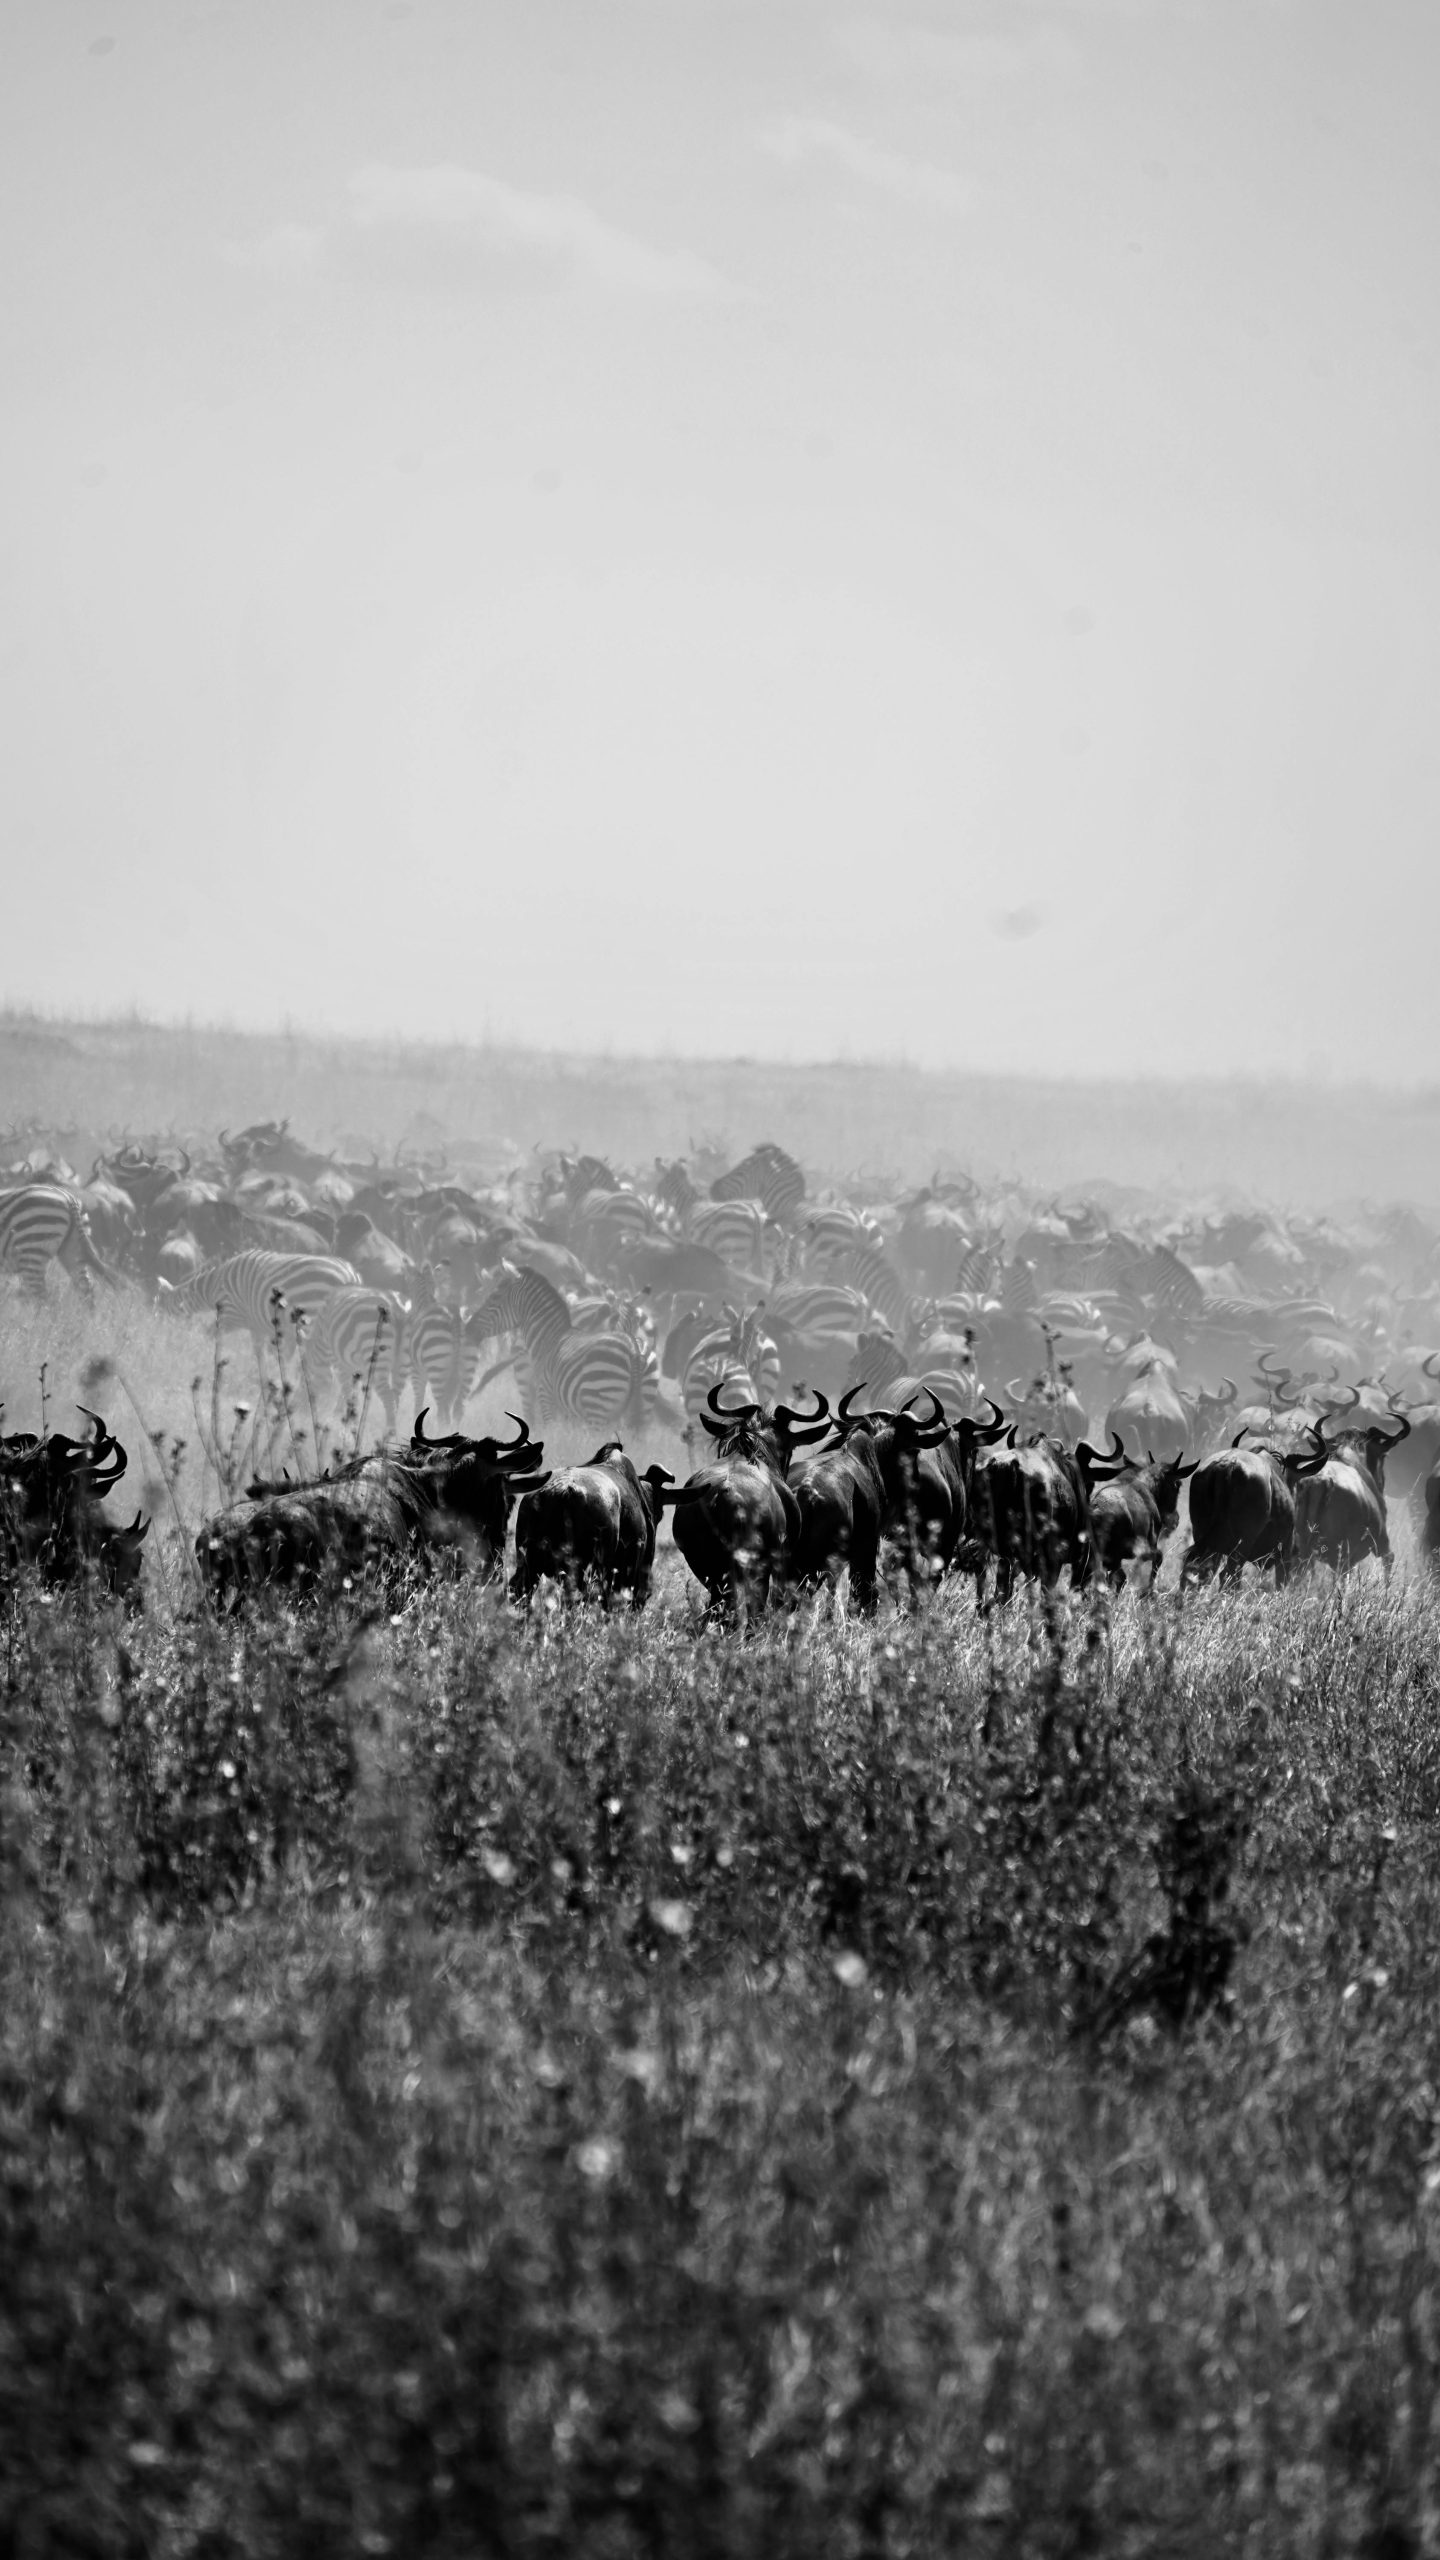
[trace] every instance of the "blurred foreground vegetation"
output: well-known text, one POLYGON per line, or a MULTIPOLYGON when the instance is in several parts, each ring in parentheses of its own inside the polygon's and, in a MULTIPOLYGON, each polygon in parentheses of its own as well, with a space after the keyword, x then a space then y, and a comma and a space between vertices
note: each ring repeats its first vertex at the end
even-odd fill
POLYGON ((125 1625, 79 1598, 16 1606, 6 1625, 0 1736, 0 2549, 26 2554, 443 2554, 1417 2553, 1435 2547, 1440 2308, 1436 1605, 1425 1591, 1360 1578, 1305 1588, 975 1619, 968 1591, 864 1630, 811 1608, 747 1638, 700 1632, 674 1584, 643 1620, 540 1609, 528 1624, 473 1584, 418 1591, 393 1612, 268 1610, 222 1625, 153 1590, 149 1616, 125 1625))

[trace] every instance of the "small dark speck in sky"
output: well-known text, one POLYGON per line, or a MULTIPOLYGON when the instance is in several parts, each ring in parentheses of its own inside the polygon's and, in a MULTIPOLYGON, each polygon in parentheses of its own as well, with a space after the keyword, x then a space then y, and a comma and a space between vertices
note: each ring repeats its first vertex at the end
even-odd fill
POLYGON ((993 911, 987 919, 990 931, 998 938, 1008 941, 1020 941, 1030 938, 1042 928, 1043 916, 1041 908, 1035 905, 1023 904, 1017 907, 993 911))

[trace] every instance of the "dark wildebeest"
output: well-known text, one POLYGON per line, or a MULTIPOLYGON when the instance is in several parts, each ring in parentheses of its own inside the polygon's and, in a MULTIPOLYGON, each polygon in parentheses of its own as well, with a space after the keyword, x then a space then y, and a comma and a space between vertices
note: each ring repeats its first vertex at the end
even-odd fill
POLYGON ((427 1441, 420 1414, 406 1452, 377 1451, 308 1483, 255 1483, 248 1498, 206 1524, 195 1542, 201 1573, 216 1599, 231 1604, 247 1591, 270 1586, 309 1592, 369 1576, 388 1581, 410 1564, 427 1568, 449 1557, 488 1578, 502 1562, 511 1501, 546 1478, 535 1473, 544 1452, 517 1416, 517 1438, 509 1443, 454 1434, 427 1441))
POLYGON ((1296 1555, 1300 1563, 1325 1562, 1344 1572, 1371 1555, 1380 1558, 1388 1574, 1393 1559, 1389 1541, 1385 1497, 1385 1463, 1387 1450, 1409 1435, 1409 1421, 1400 1414, 1394 1433, 1377 1424, 1345 1426, 1327 1440, 1322 1423, 1317 1436, 1325 1454, 1322 1465, 1306 1473, 1296 1492, 1296 1555))
POLYGON ((1311 1421, 1305 1446, 1276 1446, 1263 1439, 1246 1448, 1240 1444, 1253 1434, 1244 1424, 1229 1448, 1203 1458, 1191 1482, 1189 1500, 1191 1543, 1181 1563, 1181 1588, 1192 1577, 1207 1580, 1218 1571, 1223 1581, 1237 1581, 1246 1563, 1272 1568, 1278 1585, 1288 1578, 1294 1553, 1297 1486, 1326 1463, 1318 1423, 1311 1421))
MULTIPOLYGON (((986 1398, 992 1419, 985 1424, 968 1415, 950 1423, 943 1437, 927 1445, 897 1447, 894 1456, 895 1489, 888 1535, 898 1548, 914 1594, 937 1583, 956 1562, 971 1523, 973 1481, 978 1460, 1013 1427, 994 1400, 986 1398)), ((948 1420, 945 1406, 932 1385, 913 1387, 909 1400, 912 1404, 922 1391, 930 1398, 933 1421, 948 1420)))
POLYGON ((575 1595, 589 1586, 607 1603, 617 1593, 628 1593, 637 1608, 649 1598, 657 1527, 667 1490, 674 1482, 669 1470, 654 1464, 639 1474, 617 1440, 605 1442, 588 1463, 552 1472, 548 1483, 522 1497, 515 1520, 516 1567, 510 1585, 511 1597, 527 1602, 542 1578, 553 1578, 575 1595))
POLYGON ((976 1460, 972 1488, 972 1523, 983 1548, 976 1562, 977 1601, 982 1607, 989 1557, 997 1559, 996 1605, 1007 1602, 1017 1573, 1053 1590, 1066 1563, 1070 1566, 1073 1586, 1084 1580, 1089 1560, 1089 1506, 1091 1485, 1126 1461, 1107 1460, 1084 1443, 1073 1453, 1045 1437, 1017 1447, 1013 1425, 1006 1443, 976 1460))
MULTIPOLYGON (((1126 1565, 1140 1559, 1149 1560, 1149 1586, 1152 1590, 1160 1567, 1163 1541, 1176 1530, 1180 1484, 1195 1475, 1200 1461, 1186 1463, 1178 1459, 1128 1466, 1089 1487, 1091 1569, 1098 1565, 1116 1590, 1124 1586, 1126 1565)), ((1117 1439, 1112 1454, 1123 1456, 1123 1445, 1117 1439)))
POLYGON ((811 1453, 792 1476, 792 1487, 799 1514, 799 1532, 791 1567, 792 1579, 813 1587, 827 1580, 835 1582, 848 1563, 851 1597, 861 1614, 873 1614, 878 1598, 877 1573, 881 1535, 900 1518, 907 1504, 906 1461, 945 1442, 950 1432, 943 1410, 927 1425, 908 1411, 850 1412, 859 1386, 842 1396, 834 1420, 836 1443, 811 1453))
POLYGON ((794 1494, 786 1480, 795 1447, 823 1438, 830 1429, 829 1408, 822 1394, 815 1414, 805 1418, 782 1404, 767 1414, 757 1402, 730 1409, 719 1403, 719 1386, 712 1388, 699 1420, 716 1443, 713 1460, 674 1492, 673 1538, 691 1571, 707 1590, 710 1614, 745 1616, 753 1606, 764 1606, 774 1582, 787 1576, 798 1540, 799 1515, 794 1494))
POLYGON ((110 1594, 123 1597, 136 1591, 142 1570, 142 1545, 149 1526, 138 1511, 128 1527, 110 1522, 101 1507, 102 1499, 126 1474, 127 1454, 99 1417, 82 1408, 93 1427, 92 1437, 80 1442, 60 1432, 40 1437, 26 1433, 0 1438, 0 1592, 10 1585, 19 1572, 32 1568, 49 1588, 81 1581, 89 1571, 110 1594))

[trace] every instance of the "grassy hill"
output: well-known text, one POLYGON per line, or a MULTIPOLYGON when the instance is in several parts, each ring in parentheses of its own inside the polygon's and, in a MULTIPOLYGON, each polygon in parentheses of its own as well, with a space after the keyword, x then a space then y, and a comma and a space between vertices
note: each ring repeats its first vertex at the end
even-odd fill
POLYGON ((573 1145, 633 1163, 711 1137, 742 1150, 763 1135, 790 1147, 814 1172, 924 1179, 939 1167, 1018 1177, 1049 1187, 1105 1181, 1181 1197, 1228 1189, 1299 1207, 1362 1198, 1440 1205, 1440 1086, 1417 1094, 1299 1083, 1061 1081, 926 1071, 895 1062, 642 1058, 168 1025, 135 1020, 68 1021, 0 1013, 0 1131, 63 1131, 77 1156, 112 1136, 168 1130, 199 1133, 279 1115, 317 1143, 438 1146, 573 1145))

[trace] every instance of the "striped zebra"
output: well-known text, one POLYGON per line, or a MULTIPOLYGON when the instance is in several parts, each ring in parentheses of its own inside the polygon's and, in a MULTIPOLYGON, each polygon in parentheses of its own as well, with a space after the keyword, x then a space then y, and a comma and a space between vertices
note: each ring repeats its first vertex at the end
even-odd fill
POLYGON ((805 1175, 798 1163, 775 1144, 767 1142, 756 1147, 746 1158, 710 1185, 710 1198, 716 1202, 756 1200, 768 1220, 781 1222, 791 1218, 805 1198, 805 1175))
POLYGON ((597 1268, 634 1245, 646 1241, 661 1230, 653 1205, 632 1189, 615 1189, 588 1194, 580 1203, 575 1215, 575 1232, 583 1241, 586 1254, 597 1268))
POLYGON ((0 1192, 0 1270, 15 1274, 29 1293, 42 1294, 49 1265, 58 1260, 74 1280, 89 1286, 94 1273, 114 1285, 119 1277, 95 1250, 81 1202, 71 1191, 57 1184, 28 1183, 0 1192))
POLYGON ((670 1210, 683 1221, 701 1197, 686 1165, 679 1159, 668 1161, 657 1157, 655 1161, 655 1178, 651 1186, 652 1197, 661 1208, 670 1210))
POLYGON ((707 1326, 699 1335, 680 1368, 681 1396, 688 1424, 695 1424, 714 1386, 725 1385, 725 1402, 747 1401, 772 1406, 780 1395, 782 1371, 779 1347, 771 1335, 762 1328, 757 1311, 744 1314, 727 1307, 723 1320, 707 1326))
POLYGON ((660 1398, 659 1367, 653 1347, 618 1327, 592 1331, 576 1331, 567 1302, 538 1271, 507 1269, 507 1275, 468 1323, 475 1341, 506 1340, 517 1347, 478 1380, 481 1387, 513 1366, 526 1404, 542 1421, 562 1421, 599 1432, 619 1424, 638 1429, 655 1418, 660 1398))
POLYGON ((755 1198, 737 1198, 721 1202, 698 1202, 691 1212, 687 1223, 690 1239, 709 1248, 734 1268, 757 1273, 763 1270, 767 1220, 763 1204, 755 1198))
POLYGON ((484 1342, 472 1319, 459 1307, 443 1304, 433 1297, 411 1309, 406 1331, 406 1359, 418 1409, 433 1409, 442 1430, 458 1428, 466 1403, 477 1390, 484 1363, 484 1342))
POLYGON ((331 1371, 346 1403, 355 1394, 361 1421, 372 1395, 381 1401, 388 1435, 396 1434, 399 1400, 410 1375, 409 1314, 403 1302, 387 1291, 346 1283, 337 1288, 317 1307, 301 1333, 301 1356, 308 1373, 316 1365, 331 1371))
POLYGON ((859 1291, 834 1282, 799 1283, 776 1289, 765 1302, 768 1319, 791 1333, 836 1341, 856 1337, 869 1323, 869 1303, 859 1291))
POLYGON ((250 1332, 259 1353, 267 1343, 290 1347, 337 1289, 363 1286, 361 1273, 341 1258, 253 1249, 221 1259, 177 1287, 160 1281, 163 1303, 185 1314, 216 1314, 223 1330, 242 1325, 250 1332))

